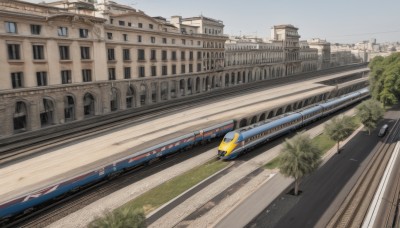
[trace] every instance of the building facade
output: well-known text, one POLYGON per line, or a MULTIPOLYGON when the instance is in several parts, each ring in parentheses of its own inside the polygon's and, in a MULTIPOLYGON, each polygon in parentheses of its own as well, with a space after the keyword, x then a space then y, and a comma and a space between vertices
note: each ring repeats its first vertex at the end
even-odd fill
POLYGON ((179 16, 172 16, 170 20, 160 17, 152 17, 139 10, 107 0, 90 1, 82 0, 57 1, 45 4, 35 4, 17 0, 2 0, 0 4, 0 65, 3 76, 0 80, 0 137, 5 137, 22 132, 30 131, 75 121, 80 121, 96 116, 124 110, 131 109, 192 95, 205 93, 212 90, 262 80, 290 75, 315 69, 315 50, 299 43, 298 29, 291 25, 273 26, 274 39, 267 42, 258 39, 236 40, 228 40, 228 36, 224 34, 224 26, 222 21, 202 16, 186 18, 179 16))

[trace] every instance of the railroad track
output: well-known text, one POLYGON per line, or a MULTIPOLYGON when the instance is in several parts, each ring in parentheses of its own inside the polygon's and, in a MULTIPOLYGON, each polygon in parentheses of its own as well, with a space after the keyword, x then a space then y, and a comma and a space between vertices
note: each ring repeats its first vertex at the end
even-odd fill
POLYGON ((80 121, 70 123, 63 126, 57 126, 34 132, 29 132, 4 139, 0 139, 0 165, 41 151, 61 144, 67 142, 83 138, 95 134, 130 125, 135 124, 170 113, 200 106, 211 101, 221 100, 227 97, 238 96, 261 89, 274 87, 285 84, 288 78, 291 79, 289 84, 298 82, 307 79, 324 78, 325 75, 336 73, 362 68, 366 66, 365 64, 356 65, 330 69, 322 71, 291 76, 283 78, 274 79, 226 88, 222 90, 213 91, 204 96, 190 96, 171 101, 139 108, 132 110, 126 110, 110 115, 95 117, 87 121, 91 124, 80 126, 80 121), (71 127, 68 129, 63 129, 67 126, 71 127))
POLYGON ((391 156, 391 152, 393 149, 396 135, 400 133, 400 121, 397 120, 389 135, 367 164, 365 169, 357 181, 355 185, 327 226, 329 228, 361 227, 375 193, 387 164, 391 156))

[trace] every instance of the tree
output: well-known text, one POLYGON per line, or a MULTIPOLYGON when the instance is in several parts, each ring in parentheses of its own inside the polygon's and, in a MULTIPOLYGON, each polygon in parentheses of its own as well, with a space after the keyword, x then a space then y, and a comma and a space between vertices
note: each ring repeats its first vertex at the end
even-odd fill
POLYGON ((369 67, 371 70, 369 75, 370 87, 371 94, 373 98, 381 102, 385 105, 391 105, 397 103, 400 98, 400 53, 394 53, 389 56, 384 58, 380 56, 376 57, 370 62, 369 67))
POLYGON ((113 212, 106 212, 104 217, 99 217, 90 223, 88 227, 91 228, 143 228, 147 227, 145 219, 146 219, 144 212, 142 208, 135 208, 125 207, 122 209, 118 209, 113 212))
POLYGON ((333 118, 330 122, 326 124, 324 129, 325 133, 329 136, 329 138, 336 142, 337 142, 337 152, 339 155, 340 151, 340 142, 344 140, 351 135, 355 128, 356 128, 356 125, 350 116, 343 116, 341 117, 337 117, 333 118))
POLYGON ((376 126, 377 122, 383 117, 385 111, 381 103, 375 100, 368 100, 361 103, 361 104, 357 106, 357 115, 359 118, 361 122, 367 129, 370 135, 372 129, 373 130, 376 126))
POLYGON ((280 171, 284 176, 291 177, 295 178, 294 187, 294 194, 298 195, 299 186, 302 178, 316 170, 321 162, 321 151, 313 144, 309 134, 299 133, 290 139, 286 139, 284 144, 282 150, 280 165, 280 171))

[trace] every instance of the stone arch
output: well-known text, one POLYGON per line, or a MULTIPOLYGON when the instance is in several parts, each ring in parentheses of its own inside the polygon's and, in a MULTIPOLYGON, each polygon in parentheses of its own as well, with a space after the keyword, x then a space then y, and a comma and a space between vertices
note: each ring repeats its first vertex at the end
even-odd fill
POLYGON ((169 86, 168 81, 164 81, 160 83, 161 91, 161 100, 168 100, 168 88, 169 86))
POLYGON ((246 74, 244 70, 242 73, 242 83, 246 83, 247 82, 246 78, 246 74))
POLYGON ((207 76, 206 79, 206 91, 208 91, 212 88, 211 85, 211 81, 210 76, 207 76))
POLYGON ((119 91, 116 87, 112 87, 111 89, 110 100, 110 109, 113 113, 113 111, 117 111, 119 108, 119 100, 120 94, 119 96, 119 91))
POLYGON ((290 105, 289 104, 286 108, 284 113, 287 113, 292 111, 292 106, 290 105))
POLYGON ((237 79, 236 84, 240 84, 241 82, 241 72, 238 72, 237 75, 237 79))
POLYGON ((227 72, 225 75, 225 87, 228 87, 229 85, 229 75, 227 72))
POLYGON ((75 99, 73 95, 69 94, 68 93, 65 97, 64 95, 64 122, 70 122, 76 119, 76 118, 75 109, 76 111, 75 104, 75 99))
POLYGON ((145 85, 144 83, 140 85, 139 95, 140 101, 140 105, 142 106, 147 104, 148 102, 148 98, 147 93, 148 89, 146 83, 145 85))
POLYGON ((196 80, 196 93, 199 93, 201 90, 201 82, 200 77, 197 77, 196 80))
POLYGON ((250 124, 253 124, 257 122, 257 116, 253 116, 250 121, 250 124))
POLYGON ((87 92, 85 94, 83 98, 84 112, 84 116, 85 118, 90 117, 95 115, 95 99, 93 95, 91 93, 87 92))
POLYGON ((151 91, 151 99, 152 103, 157 103, 157 95, 158 83, 156 82, 152 82, 150 83, 151 91))
POLYGON ((231 76, 230 84, 233 85, 235 84, 235 73, 233 72, 232 71, 231 76))
POLYGON ((178 90, 177 86, 177 82, 176 80, 172 80, 170 84, 170 90, 171 98, 176 98, 177 96, 177 92, 178 94, 177 90, 178 90))
POLYGON ((135 96, 136 98, 135 92, 135 88, 134 90, 133 86, 128 86, 128 88, 126 94, 126 108, 132 108, 136 107, 136 101, 135 96))
POLYGON ((267 119, 270 119, 274 117, 274 112, 272 111, 270 111, 268 115, 267 119))
POLYGON ((193 94, 193 80, 192 78, 188 78, 187 81, 187 94, 193 94))
POLYGON ((40 119, 41 127, 45 127, 54 124, 55 108, 55 104, 53 101, 53 99, 47 97, 43 97, 39 103, 40 110, 39 108, 40 115, 40 119))
POLYGON ((27 130, 28 130, 28 118, 29 116, 28 107, 25 101, 18 101, 15 103, 15 107, 13 115, 13 127, 14 133, 23 132, 27 130))
POLYGON ((283 108, 282 107, 278 109, 275 115, 275 116, 279 116, 279 115, 283 114, 283 108))
POLYGON ((239 123, 239 128, 244 127, 248 125, 247 123, 247 119, 245 118, 243 118, 239 123))
POLYGON ((215 88, 215 76, 212 76, 211 79, 211 87, 212 89, 215 88))
POLYGON ((266 117, 265 113, 262 113, 260 116, 258 121, 261 122, 259 121, 264 121, 266 117))

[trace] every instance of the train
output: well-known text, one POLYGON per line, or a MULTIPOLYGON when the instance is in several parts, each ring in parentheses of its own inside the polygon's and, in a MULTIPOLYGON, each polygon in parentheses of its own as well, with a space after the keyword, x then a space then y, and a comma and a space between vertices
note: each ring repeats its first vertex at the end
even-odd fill
POLYGON ((242 128, 235 130, 236 120, 230 120, 220 123, 210 123, 211 126, 192 131, 188 130, 181 135, 169 140, 136 152, 132 149, 132 154, 112 162, 107 163, 72 177, 67 178, 59 182, 50 184, 39 189, 32 190, 28 193, 22 194, 9 199, 0 199, 0 225, 6 223, 16 217, 28 213, 42 205, 53 202, 72 192, 75 192, 81 189, 99 182, 108 178, 111 178, 136 167, 142 166, 169 155, 192 147, 224 136, 223 140, 218 148, 218 157, 225 160, 234 159, 241 153, 255 146, 303 125, 307 123, 344 107, 369 95, 368 89, 363 89, 358 91, 314 106, 297 112, 287 114, 242 128))
POLYGON ((35 190, 26 194, 20 195, 6 201, 0 203, 0 225, 7 222, 16 216, 25 214, 32 211, 39 206, 66 195, 71 192, 75 192, 82 188, 96 183, 102 180, 116 176, 130 169, 144 165, 179 151, 187 149, 200 143, 206 142, 222 136, 228 132, 234 129, 235 123, 232 119, 221 123, 216 123, 211 126, 194 131, 189 131, 185 134, 142 150, 125 157, 109 163, 105 165, 101 165, 91 170, 50 185, 35 190))
POLYGON ((217 157, 223 160, 231 160, 261 144, 265 143, 284 134, 288 133, 319 119, 339 110, 347 106, 363 99, 369 96, 369 90, 365 88, 360 90, 315 105, 295 112, 292 112, 281 115, 274 118, 259 122, 227 133, 222 140, 218 148, 217 157))

